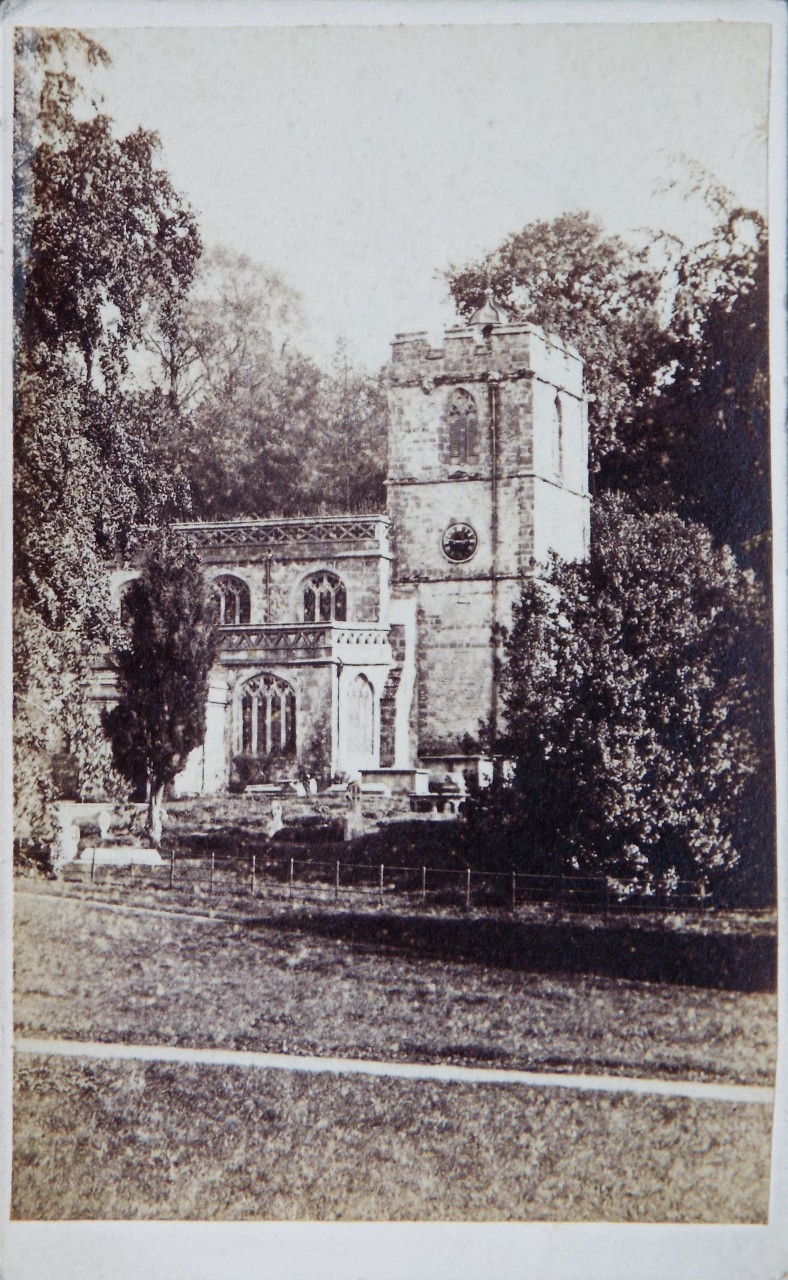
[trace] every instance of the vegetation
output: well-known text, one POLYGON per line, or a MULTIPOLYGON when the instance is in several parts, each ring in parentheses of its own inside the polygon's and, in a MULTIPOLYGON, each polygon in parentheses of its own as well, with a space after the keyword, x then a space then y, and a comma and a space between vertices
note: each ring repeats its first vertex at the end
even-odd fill
POLYGON ((333 370, 325 372, 298 348, 304 319, 300 298, 281 278, 240 255, 219 249, 205 255, 189 301, 174 383, 171 364, 167 376, 180 412, 173 414, 173 434, 163 443, 165 455, 176 458, 190 482, 195 518, 216 519, 372 509, 382 506, 386 453, 386 406, 379 380, 353 371, 345 349, 340 347, 333 370))
MULTIPOLYGON (((103 1216, 215 1217, 520 1215, 638 1217, 763 1216, 768 1178, 770 1109, 678 1099, 610 1098, 558 1090, 371 1080, 170 1064, 60 1062, 18 1053, 13 1213, 23 1217, 103 1216), (739 1177, 729 1179, 733 1143, 739 1177), (462 1178, 444 1176, 460 1162, 462 1178)), ((269 902, 208 923, 181 914, 108 912, 48 890, 19 898, 18 911, 16 1035, 270 1051, 391 1060, 772 1084, 776 1051, 776 997, 598 976, 515 970, 503 946, 497 963, 482 964, 428 950, 427 920, 420 952, 385 938, 386 916, 376 912, 377 934, 328 938, 301 924, 303 913, 289 905, 277 916, 269 902)), ((126 888, 136 905, 162 906, 162 894, 126 888)), ((573 948, 564 938, 566 965, 573 948)))
POLYGON ((502 683, 509 728, 492 747, 517 760, 516 782, 478 801, 475 830, 488 861, 537 867, 597 868, 667 890, 678 880, 703 875, 738 885, 738 892, 764 902, 774 895, 774 813, 769 605, 770 547, 767 234, 761 216, 741 208, 713 178, 697 167, 691 170, 689 195, 705 200, 713 225, 706 242, 692 248, 655 234, 635 250, 581 213, 528 225, 480 262, 449 273, 450 288, 463 315, 479 306, 486 286, 521 319, 539 324, 575 344, 586 362, 592 471, 596 472, 591 561, 585 566, 552 564, 538 582, 527 580, 506 647, 502 683))
POLYGON ((106 558, 124 548, 135 522, 154 522, 185 509, 186 491, 171 467, 157 466, 149 445, 163 430, 161 404, 132 371, 133 358, 147 335, 176 327, 200 248, 195 222, 157 162, 157 138, 142 129, 119 141, 108 119, 85 103, 70 64, 90 65, 107 59, 100 47, 77 32, 40 30, 19 34, 16 91, 14 458, 14 687, 16 811, 18 832, 43 843, 50 833, 50 802, 54 793, 48 754, 59 747, 77 757, 82 796, 113 786, 108 752, 86 691, 92 657, 115 636, 107 583, 106 558))
POLYGON ((114 656, 118 693, 118 703, 102 717, 119 773, 135 788, 144 785, 148 801, 148 835, 157 846, 161 840, 161 805, 164 789, 184 766, 191 751, 202 744, 205 735, 209 672, 216 653, 216 634, 199 556, 180 535, 164 530, 155 537, 147 552, 143 572, 127 589, 123 599, 130 621, 127 634, 114 656))
POLYGON ((601 870, 621 881, 669 893, 682 881, 707 877, 717 885, 748 853, 752 859, 769 835, 768 806, 758 786, 758 765, 768 753, 769 693, 769 634, 764 599, 751 574, 740 571, 730 551, 715 548, 709 532, 668 512, 639 517, 619 498, 606 497, 595 506, 591 555, 586 563, 554 563, 543 578, 526 581, 508 640, 501 686, 509 734, 497 745, 517 761, 512 787, 480 805, 495 809, 496 851, 531 869, 601 870))

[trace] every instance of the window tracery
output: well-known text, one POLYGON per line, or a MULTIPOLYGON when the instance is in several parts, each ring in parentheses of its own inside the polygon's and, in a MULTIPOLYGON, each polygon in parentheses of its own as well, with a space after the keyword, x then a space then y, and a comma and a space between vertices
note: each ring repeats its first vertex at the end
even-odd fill
POLYGON ((263 673, 245 682, 241 691, 241 748, 244 753, 260 756, 295 752, 296 736, 295 694, 292 687, 285 681, 269 673, 263 673))
POLYGON ((343 621, 347 621, 347 599, 345 586, 337 575, 326 571, 311 575, 305 585, 303 591, 303 618, 306 623, 343 621))
POLYGON ((242 580, 232 575, 223 575, 215 578, 212 589, 212 601, 216 623, 220 626, 244 625, 250 623, 250 593, 247 584, 242 580))

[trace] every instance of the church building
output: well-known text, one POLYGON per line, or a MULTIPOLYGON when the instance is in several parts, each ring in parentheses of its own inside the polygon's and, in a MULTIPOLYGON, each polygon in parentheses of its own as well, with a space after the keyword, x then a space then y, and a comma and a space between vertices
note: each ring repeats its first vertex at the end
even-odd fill
MULTIPOLYGON (((569 560, 587 555, 589 535, 587 421, 582 362, 576 350, 531 324, 510 321, 489 296, 470 322, 447 330, 442 347, 433 348, 424 332, 397 335, 388 372, 390 424, 385 514, 226 521, 180 525, 199 549, 216 601, 222 643, 210 680, 206 738, 176 781, 176 794, 215 793, 259 783, 314 775, 321 785, 350 777, 411 792, 457 768, 478 772, 484 765, 479 742, 480 723, 496 726, 500 718, 495 675, 498 627, 509 625, 522 574, 538 573, 552 551, 569 560)), ((113 572, 113 589, 118 605, 134 567, 113 572)), ((113 698, 111 674, 104 672, 95 691, 100 698, 113 698)))

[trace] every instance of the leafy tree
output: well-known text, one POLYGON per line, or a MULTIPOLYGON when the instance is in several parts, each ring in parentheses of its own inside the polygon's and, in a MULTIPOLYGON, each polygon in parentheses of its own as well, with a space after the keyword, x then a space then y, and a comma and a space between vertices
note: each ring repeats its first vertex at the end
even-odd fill
POLYGON ((162 456, 174 458, 190 480, 196 516, 209 519, 249 516, 289 515, 327 510, 367 509, 382 503, 386 434, 385 404, 379 381, 354 372, 343 349, 331 374, 323 372, 302 350, 304 318, 299 296, 278 276, 241 255, 217 249, 206 254, 188 305, 185 324, 179 332, 180 348, 174 351, 168 338, 155 340, 163 371, 162 394, 173 394, 181 416, 174 417, 172 433, 162 439, 162 456))
POLYGON ((586 389, 593 398, 589 405, 590 464, 593 471, 601 471, 600 483, 606 484, 606 460, 618 450, 623 433, 631 440, 630 426, 653 389, 661 360, 661 324, 658 306, 661 289, 660 272, 650 265, 648 245, 638 251, 616 236, 610 236, 586 213, 571 213, 549 222, 536 221, 512 236, 479 263, 459 269, 451 268, 446 277, 459 313, 467 318, 483 303, 485 288, 491 287, 496 299, 523 320, 541 326, 576 346, 585 362, 586 389))
POLYGON ((770 577, 769 536, 771 522, 769 446, 768 236, 761 216, 737 206, 730 195, 713 182, 706 198, 713 200, 716 222, 709 240, 692 248, 683 247, 673 267, 672 308, 664 357, 668 371, 643 425, 653 438, 651 479, 666 483, 681 513, 706 525, 720 542, 732 546, 740 559, 756 568, 764 581, 770 577))
POLYGON ((678 880, 707 877, 718 882, 742 862, 758 869, 761 893, 768 888, 770 842, 768 629, 764 601, 752 574, 741 572, 728 549, 717 549, 707 531, 670 513, 636 516, 621 499, 608 496, 596 503, 591 557, 586 563, 553 563, 544 579, 526 579, 506 643, 501 685, 508 729, 498 747, 517 761, 511 790, 481 803, 492 855, 530 870, 602 870, 619 879, 672 890, 678 880))
POLYGON ((199 246, 195 222, 156 163, 157 140, 141 130, 121 141, 113 136, 111 122, 86 100, 72 67, 108 61, 103 49, 77 32, 43 30, 19 34, 15 88, 14 634, 14 696, 17 817, 22 831, 43 841, 49 833, 48 803, 55 791, 45 761, 54 744, 74 753, 80 764, 83 795, 100 787, 100 731, 84 695, 94 658, 115 636, 104 558, 122 549, 135 522, 156 520, 184 510, 189 494, 171 467, 157 467, 151 446, 164 430, 164 407, 131 361, 146 335, 174 321, 190 283, 199 246))
POLYGON ((145 786, 148 802, 148 832, 157 845, 161 837, 161 805, 164 789, 184 766, 190 752, 204 742, 209 673, 216 654, 217 639, 200 560, 195 550, 178 534, 164 529, 154 538, 147 553, 143 573, 127 590, 124 600, 130 619, 129 632, 114 655, 119 697, 116 705, 103 718, 117 769, 133 787, 145 786))

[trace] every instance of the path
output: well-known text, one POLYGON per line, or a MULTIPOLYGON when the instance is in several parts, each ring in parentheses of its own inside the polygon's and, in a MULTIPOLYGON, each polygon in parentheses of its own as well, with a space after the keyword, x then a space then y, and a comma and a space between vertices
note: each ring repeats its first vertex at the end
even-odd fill
POLYGON ((15 1053, 67 1057, 88 1057, 106 1060, 136 1060, 194 1065, 241 1067, 294 1072, 369 1076, 468 1084, 524 1085, 533 1088, 559 1088, 590 1092, 621 1093, 686 1098, 744 1104, 772 1105, 775 1091, 770 1087, 721 1084, 628 1077, 480 1068, 287 1054, 149 1044, 127 1044, 72 1040, 20 1038, 14 1041, 15 1053))

